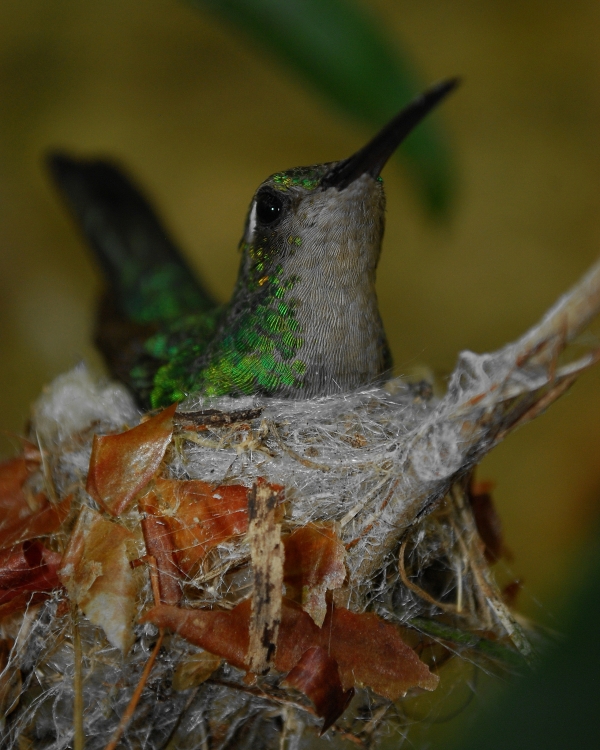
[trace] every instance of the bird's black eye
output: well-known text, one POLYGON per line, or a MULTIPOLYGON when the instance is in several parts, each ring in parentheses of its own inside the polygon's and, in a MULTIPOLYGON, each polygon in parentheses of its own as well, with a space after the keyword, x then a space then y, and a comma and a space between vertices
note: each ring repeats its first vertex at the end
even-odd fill
POLYGON ((270 191, 265 191, 258 194, 256 201, 256 217, 261 224, 272 224, 281 216, 284 205, 283 199, 276 194, 270 191))

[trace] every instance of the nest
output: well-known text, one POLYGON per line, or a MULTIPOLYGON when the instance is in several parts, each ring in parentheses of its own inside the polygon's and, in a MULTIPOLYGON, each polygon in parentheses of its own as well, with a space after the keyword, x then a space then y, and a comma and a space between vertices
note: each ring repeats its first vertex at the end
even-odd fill
POLYGON ((193 399, 155 414, 141 415, 124 387, 96 380, 83 365, 53 381, 35 405, 22 454, 0 466, 0 584, 2 744, 9 748, 190 748, 301 747, 321 742, 370 746, 408 723, 417 693, 436 690, 439 677, 457 655, 489 668, 514 671, 531 659, 531 642, 493 580, 489 565, 503 552, 489 495, 472 481, 478 461, 513 429, 540 414, 598 357, 594 351, 566 364, 558 358, 600 307, 600 264, 596 267, 520 340, 491 355, 462 354, 443 398, 435 397, 430 383, 398 380, 352 393, 297 402, 265 398, 201 400, 193 399))

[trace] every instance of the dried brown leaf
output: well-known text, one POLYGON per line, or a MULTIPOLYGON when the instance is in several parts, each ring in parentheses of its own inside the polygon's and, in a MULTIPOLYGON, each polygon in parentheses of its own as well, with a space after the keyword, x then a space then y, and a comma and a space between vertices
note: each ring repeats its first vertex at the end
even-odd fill
POLYGON ((191 610, 163 604, 154 607, 145 614, 141 622, 151 621, 160 628, 169 628, 187 640, 211 653, 224 658, 233 666, 243 670, 247 670, 248 635, 251 610, 251 601, 247 598, 231 610, 191 610))
POLYGON ((355 685, 371 687, 375 692, 391 700, 396 700, 413 687, 434 691, 439 681, 438 676, 432 673, 411 648, 404 643, 396 626, 371 613, 355 613, 343 608, 336 607, 328 612, 322 631, 325 636, 323 646, 330 646, 329 653, 337 661, 343 686, 347 688, 355 685))
POLYGON ((10 605, 1 610, 2 616, 14 611, 18 611, 25 608, 29 603, 33 603, 32 594, 37 602, 45 598, 46 594, 61 585, 56 572, 61 561, 61 555, 44 547, 39 541, 26 541, 7 549, 0 551, 0 605, 10 605))
MULTIPOLYGON (((249 672, 248 651, 251 610, 251 599, 245 599, 231 610, 193 610, 164 605, 152 608, 141 621, 151 621, 159 627, 170 628, 192 643, 225 659, 232 665, 249 672)), ((304 652, 320 641, 320 631, 309 616, 296 603, 283 600, 282 607, 282 617, 274 660, 275 668, 281 672, 288 672, 298 663, 304 652)))
POLYGON ((344 712, 354 694, 353 688, 344 691, 342 686, 337 663, 327 652, 324 648, 317 646, 307 650, 302 656, 299 662, 288 674, 282 685, 291 687, 303 693, 312 701, 318 716, 324 719, 321 734, 325 732, 344 712))
POLYGON ((57 505, 52 504, 41 494, 37 496, 41 506, 40 510, 25 515, 21 513, 21 519, 11 524, 7 523, 2 525, 0 532, 0 550, 16 543, 55 533, 66 519, 71 509, 72 496, 68 496, 57 505))
POLYGON ((149 504, 155 505, 171 533, 178 567, 185 575, 193 575, 209 551, 221 543, 246 533, 248 529, 248 488, 240 485, 221 486, 216 488, 200 480, 184 481, 157 479, 154 488, 145 500, 149 504))
POLYGON ((286 597, 299 602, 305 611, 309 613, 319 627, 323 624, 326 614, 326 592, 341 587, 346 577, 345 561, 346 551, 333 525, 311 523, 297 529, 284 539, 285 550, 284 581, 286 585, 286 597))
POLYGON ((38 591, 30 592, 25 591, 18 594, 9 600, 0 605, 0 622, 5 618, 17 612, 23 612, 46 600, 51 596, 50 592, 42 592, 38 591))
POLYGON ((34 451, 38 458, 37 462, 32 458, 33 446, 25 441, 28 451, 23 455, 0 463, 0 550, 23 541, 56 532, 64 521, 70 511, 71 497, 66 498, 57 505, 51 504, 43 493, 32 493, 27 486, 27 481, 30 475, 39 468, 40 452, 34 451))
POLYGON ((133 539, 133 534, 125 528, 108 520, 92 509, 83 507, 73 531, 59 571, 59 577, 66 588, 70 599, 77 604, 92 623, 103 628, 110 643, 124 652, 128 651, 134 640, 133 623, 136 613, 137 584, 135 576, 130 566, 126 547, 133 539))
POLYGON ((22 491, 22 487, 28 475, 28 468, 24 457, 19 456, 0 462, 0 509, 5 513, 12 511, 14 507, 19 508, 25 498, 22 491))
POLYGON ((110 514, 117 516, 124 511, 136 495, 147 485, 157 472, 159 468, 171 439, 173 430, 173 418, 177 404, 173 405, 132 429, 120 434, 94 437, 86 488, 89 494, 110 514))
MULTIPOLYGON (((322 628, 317 627, 311 617, 294 602, 284 599, 277 647, 273 661, 276 669, 283 673, 291 671, 309 649, 319 646, 337 662, 343 688, 348 689, 356 685, 370 687, 379 694, 395 701, 412 688, 434 690, 439 680, 402 639, 398 629, 392 624, 371 613, 356 613, 336 607, 329 611, 322 628)), ((173 630, 189 641, 221 657, 240 669, 249 670, 248 650, 251 604, 248 598, 229 611, 190 610, 164 605, 154 607, 142 619, 173 630)))
POLYGON ((141 526, 148 554, 155 559, 157 568, 160 598, 160 602, 173 605, 177 604, 181 597, 181 591, 179 583, 179 571, 175 562, 173 541, 168 526, 162 518, 156 516, 156 509, 148 503, 142 502, 139 509, 146 514, 141 521, 141 526))
POLYGON ((175 690, 181 691, 196 687, 204 682, 218 669, 222 662, 222 658, 206 651, 202 651, 196 654, 192 654, 178 663, 173 676, 172 685, 175 690))

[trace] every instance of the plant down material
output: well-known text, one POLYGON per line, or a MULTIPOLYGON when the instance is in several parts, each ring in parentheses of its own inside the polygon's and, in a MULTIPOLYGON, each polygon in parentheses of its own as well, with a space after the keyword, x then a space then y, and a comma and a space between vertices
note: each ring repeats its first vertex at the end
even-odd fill
POLYGON ((187 402, 147 416, 140 415, 122 387, 96 382, 82 366, 55 380, 34 407, 29 438, 21 455, 0 465, 0 700, 5 716, 1 729, 3 746, 115 748, 120 741, 151 748, 237 747, 267 748, 321 741, 370 745, 404 721, 404 699, 435 688, 456 653, 468 653, 471 660, 511 671, 531 656, 530 643, 494 583, 488 564, 504 552, 487 488, 472 486, 472 470, 481 457, 514 428, 538 415, 596 360, 595 352, 563 365, 558 355, 600 308, 599 264, 522 339, 491 355, 462 354, 444 397, 436 400, 427 385, 399 381, 349 394, 296 402, 264 398, 187 402))

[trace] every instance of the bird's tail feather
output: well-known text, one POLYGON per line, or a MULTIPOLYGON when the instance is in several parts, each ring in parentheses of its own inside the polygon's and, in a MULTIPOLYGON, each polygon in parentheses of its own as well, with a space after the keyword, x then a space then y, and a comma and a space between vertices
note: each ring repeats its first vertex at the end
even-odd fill
POLYGON ((106 161, 77 159, 60 152, 49 154, 48 161, 51 174, 84 236, 92 248, 107 281, 109 295, 121 316, 131 323, 142 325, 160 325, 187 314, 208 311, 217 304, 196 278, 169 237, 147 201, 127 177, 114 165, 106 161))

